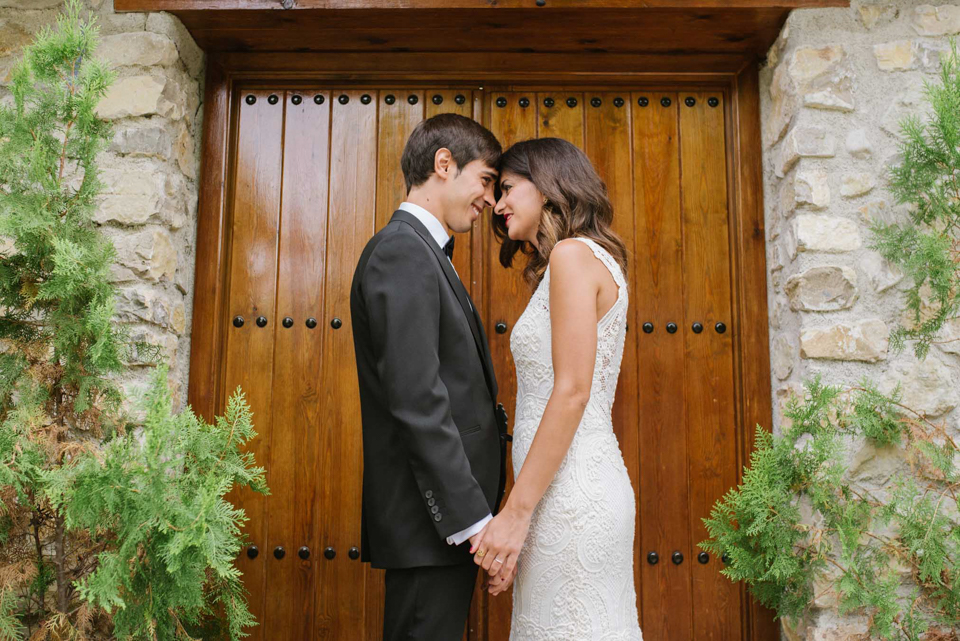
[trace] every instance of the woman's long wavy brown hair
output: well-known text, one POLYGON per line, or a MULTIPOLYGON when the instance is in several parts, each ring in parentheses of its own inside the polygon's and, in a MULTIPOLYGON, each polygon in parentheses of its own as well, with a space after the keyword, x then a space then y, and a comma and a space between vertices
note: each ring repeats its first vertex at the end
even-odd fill
POLYGON ((625 277, 627 273, 627 255, 625 245, 612 229, 613 208, 608 196, 606 185, 596 172, 587 156, 572 143, 558 138, 539 138, 516 143, 501 156, 499 163, 500 175, 509 172, 530 180, 547 200, 541 218, 537 236, 539 248, 528 242, 510 240, 503 216, 491 216, 495 236, 501 242, 500 263, 509 269, 517 252, 528 255, 529 259, 523 273, 526 281, 535 287, 542 279, 548 265, 551 251, 559 241, 573 237, 582 237, 592 239, 608 251, 621 267, 625 277))

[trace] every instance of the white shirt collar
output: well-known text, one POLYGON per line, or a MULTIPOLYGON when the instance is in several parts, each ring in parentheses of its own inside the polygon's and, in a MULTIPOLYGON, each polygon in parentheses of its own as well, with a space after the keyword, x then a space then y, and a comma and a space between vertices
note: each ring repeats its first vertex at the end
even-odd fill
POLYGON ((441 222, 432 214, 427 210, 420 206, 413 203, 404 201, 399 205, 398 209, 403 210, 413 215, 424 225, 441 248, 445 246, 449 239, 449 235, 446 232, 441 222))

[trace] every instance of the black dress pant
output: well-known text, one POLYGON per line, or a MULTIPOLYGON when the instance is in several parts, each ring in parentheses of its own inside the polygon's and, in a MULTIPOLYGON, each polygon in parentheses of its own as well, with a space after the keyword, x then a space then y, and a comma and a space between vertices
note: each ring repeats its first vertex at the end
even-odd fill
POLYGON ((463 636, 479 567, 473 562, 460 565, 395 569, 386 569, 385 577, 384 641, 459 641, 463 636))

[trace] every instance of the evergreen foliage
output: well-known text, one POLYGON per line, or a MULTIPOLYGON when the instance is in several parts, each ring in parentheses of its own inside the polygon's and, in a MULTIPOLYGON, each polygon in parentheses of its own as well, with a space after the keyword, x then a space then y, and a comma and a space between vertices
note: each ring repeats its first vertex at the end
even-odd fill
MULTIPOLYGON (((960 488, 960 449, 944 426, 903 405, 899 387, 884 395, 868 380, 849 386, 824 386, 819 376, 804 382, 804 394, 787 402, 783 435, 778 438, 756 425, 756 447, 740 483, 715 504, 705 523, 710 539, 699 544, 705 550, 728 558, 722 573, 733 581, 744 581, 757 600, 781 616, 802 617, 816 600, 834 595, 840 615, 854 610, 869 615, 871 639, 956 639, 960 629, 960 528, 957 493, 960 488), (902 457, 905 464, 879 492, 869 492, 847 477, 846 451, 866 444, 902 457)), ((927 124, 913 116, 902 121, 902 163, 891 171, 890 185, 899 203, 910 205, 910 222, 872 225, 873 247, 910 278, 905 307, 913 312, 914 325, 894 329, 890 343, 897 352, 913 340, 917 357, 923 360, 945 324, 958 316, 960 265, 960 60, 954 40, 942 63, 940 85, 924 84, 934 114, 927 124)))
POLYGON ((237 483, 267 494, 264 472, 241 447, 254 436, 252 415, 239 389, 228 401, 225 414, 208 425, 189 409, 174 415, 162 354, 158 346, 130 339, 128 328, 114 319, 116 288, 109 277, 116 250, 92 220, 101 186, 96 160, 111 138, 111 126, 93 111, 115 76, 93 57, 99 37, 95 19, 82 19, 80 0, 69 0, 54 29, 43 27, 12 72, 13 106, 0 106, 0 639, 89 639, 111 625, 114 639, 186 639, 217 621, 213 609, 222 610, 231 640, 244 637, 243 627, 255 624, 246 606, 245 591, 233 562, 242 544, 239 528, 247 517, 223 498, 237 483), (146 417, 141 426, 132 422, 117 380, 134 364, 156 366, 143 405, 146 417))

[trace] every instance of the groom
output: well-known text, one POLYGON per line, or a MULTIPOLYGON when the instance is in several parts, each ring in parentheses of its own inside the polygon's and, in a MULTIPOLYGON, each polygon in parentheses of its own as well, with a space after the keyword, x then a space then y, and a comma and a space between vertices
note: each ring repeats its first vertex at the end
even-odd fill
POLYGON ((485 334, 478 314, 451 261, 455 234, 469 232, 485 207, 493 207, 500 145, 493 134, 471 119, 447 113, 422 121, 412 132, 400 159, 408 193, 389 223, 368 242, 356 266, 351 292, 351 309, 361 404, 364 465, 361 534, 362 560, 385 570, 384 640, 456 641, 462 637, 478 569, 464 541, 476 536, 499 508, 505 481, 506 416, 496 403, 497 387, 485 334))

